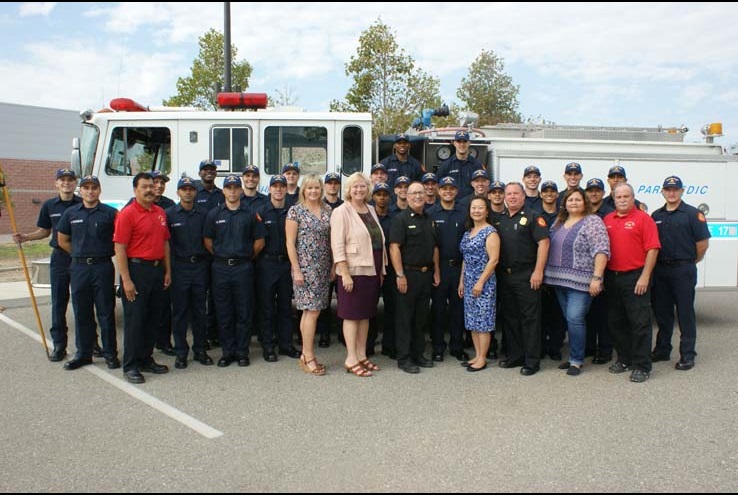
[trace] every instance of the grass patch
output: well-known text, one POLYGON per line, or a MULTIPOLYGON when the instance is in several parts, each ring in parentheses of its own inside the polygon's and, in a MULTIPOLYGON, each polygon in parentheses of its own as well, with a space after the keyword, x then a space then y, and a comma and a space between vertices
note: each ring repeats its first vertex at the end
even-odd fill
MULTIPOLYGON (((37 259, 51 257, 52 249, 48 244, 48 239, 43 240, 33 241, 26 242, 22 244, 24 254, 27 259, 37 259)), ((6 261, 13 260, 18 260, 18 254, 17 245, 14 243, 4 243, 0 245, 0 260, 6 261)))

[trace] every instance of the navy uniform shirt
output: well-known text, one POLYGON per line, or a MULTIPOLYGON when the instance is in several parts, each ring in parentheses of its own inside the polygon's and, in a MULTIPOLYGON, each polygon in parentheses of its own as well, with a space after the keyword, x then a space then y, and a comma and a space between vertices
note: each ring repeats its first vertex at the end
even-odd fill
MULTIPOLYGON (((416 158, 408 154, 407 161, 401 162, 394 153, 380 161, 386 167, 388 179, 385 182, 392 187, 394 187, 395 181, 399 176, 406 176, 412 181, 420 181, 424 172, 422 165, 416 158)), ((394 197, 394 192, 391 193, 394 197)))
MULTIPOLYGON (((391 228, 396 212, 394 212, 388 208, 387 214, 382 217, 377 210, 377 215, 379 222, 384 234, 386 247, 389 253, 390 236, 391 228)), ((391 263, 388 256, 388 262, 391 267, 391 263)))
POLYGON ((438 170, 438 177, 439 181, 443 178, 449 176, 455 179, 458 189, 457 201, 469 195, 473 194, 473 187, 471 186, 472 174, 477 170, 483 169, 483 165, 476 158, 472 158, 470 154, 466 160, 459 160, 455 154, 442 163, 438 170))
POLYGON ((418 214, 408 207, 397 215, 393 221, 390 233, 390 243, 396 243, 400 245, 403 265, 418 267, 433 265, 433 253, 437 243, 435 228, 432 219, 425 212, 418 214))
POLYGON ((211 193, 208 191, 200 184, 195 200, 195 204, 204 207, 208 212, 225 203, 224 195, 222 189, 215 186, 211 193))
POLYGON ((114 208, 99 202, 94 208, 86 208, 82 202, 68 208, 62 216, 57 225, 58 231, 70 237, 72 248, 71 256, 77 258, 94 258, 111 257, 115 254, 113 238, 115 219, 118 211, 114 208))
POLYGON ((285 226, 287 215, 289 209, 286 205, 282 208, 276 208, 270 200, 258 213, 261 218, 265 234, 265 246, 261 254, 267 253, 273 255, 287 255, 285 226))
POLYGON ((194 256, 206 257, 211 255, 204 246, 203 241, 203 235, 204 227, 208 212, 204 207, 196 205, 189 211, 183 208, 180 203, 171 207, 166 210, 167 223, 170 233, 170 248, 172 258, 190 258, 194 256))
POLYGON ((596 214, 602 219, 608 214, 614 211, 616 209, 608 204, 603 200, 603 201, 600 206, 595 213, 596 214))
MULTIPOLYGON (((534 211, 540 213, 544 212, 543 211, 542 198, 539 196, 526 196, 525 201, 524 208, 530 211, 534 211)), ((557 206, 558 204, 558 198, 557 200, 557 206)))
POLYGON ((332 209, 330 210, 334 210, 338 207, 344 203, 344 200, 339 197, 337 201, 332 203, 327 200, 327 198, 324 198, 324 202, 332 209))
POLYGON ((62 201, 60 196, 45 201, 42 206, 37 221, 37 227, 45 229, 51 230, 51 238, 49 244, 52 248, 58 248, 57 233, 57 225, 62 215, 66 209, 74 205, 82 202, 81 197, 74 195, 71 201, 62 201))
POLYGON ((240 207, 235 210, 229 210, 224 203, 208 213, 203 233, 204 237, 212 239, 213 243, 213 252, 216 257, 223 258, 244 258, 251 259, 253 255, 253 244, 255 240, 264 238, 263 226, 257 213, 248 208, 240 207))
POLYGON ((499 269, 504 271, 508 269, 515 271, 535 267, 537 258, 538 242, 549 237, 549 230, 544 219, 538 214, 522 209, 511 217, 507 210, 494 218, 494 225, 500 237, 501 247, 499 269))
POLYGON ((704 214, 694 207, 682 201, 676 210, 667 211, 666 205, 653 212, 652 217, 657 225, 661 247, 658 254, 658 260, 684 261, 688 260, 693 261, 697 259, 696 243, 707 239, 711 237, 704 214))
POLYGON ((172 199, 165 196, 161 196, 159 200, 154 202, 154 204, 160 207, 165 211, 169 208, 176 205, 176 202, 172 200, 172 199))
POLYGON ((460 243, 465 231, 465 226, 466 212, 455 205, 453 209, 446 210, 440 204, 427 211, 428 214, 434 222, 439 249, 440 259, 442 263, 449 260, 454 260, 459 262, 459 267, 462 257, 459 248, 460 243))
POLYGON ((241 205, 250 208, 255 211, 258 211, 264 207, 269 201, 268 196, 262 193, 257 191, 256 196, 250 196, 242 195, 240 201, 241 205))
POLYGON ((299 201, 300 188, 298 187, 295 192, 296 193, 286 193, 285 198, 285 204, 287 208, 288 208, 298 203, 299 201))
POLYGON ((537 213, 544 219, 548 228, 550 229, 556 221, 559 212, 557 209, 557 211, 550 213, 549 213, 545 211, 539 212, 535 212, 537 213))

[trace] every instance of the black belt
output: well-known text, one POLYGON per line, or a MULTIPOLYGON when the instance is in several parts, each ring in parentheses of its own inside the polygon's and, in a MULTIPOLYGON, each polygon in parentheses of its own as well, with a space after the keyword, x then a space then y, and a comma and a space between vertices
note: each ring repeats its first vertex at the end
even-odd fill
POLYGON ((175 260, 181 263, 189 263, 193 264, 198 263, 205 260, 207 256, 201 255, 194 255, 196 256, 182 257, 175 257, 175 260))
POLYGON ((81 264, 92 265, 111 261, 111 257, 110 256, 106 257, 74 257, 73 262, 77 264, 81 264))
POLYGON ((608 272, 616 276, 620 276, 634 274, 641 272, 642 272, 643 268, 643 267, 632 270, 624 271, 617 271, 608 269, 607 272, 608 272))
POLYGON ((284 262, 289 261, 289 259, 288 255, 282 254, 263 253, 262 255, 264 259, 269 260, 280 262, 284 262))
POLYGON ((138 264, 153 266, 158 266, 162 264, 163 264, 163 260, 157 259, 159 260, 148 260, 140 258, 129 258, 129 262, 133 263, 138 264))
POLYGON ((405 265, 404 268, 405 270, 414 271, 425 273, 432 270, 433 269, 433 265, 418 266, 413 266, 405 265))
POLYGON ((251 261, 251 258, 227 258, 217 257, 213 260, 217 263, 222 264, 229 266, 234 266, 243 264, 251 261))
POLYGON ((446 266, 453 267, 462 265, 461 264, 461 260, 455 259, 448 259, 446 260, 441 260, 441 265, 446 266))
POLYGON ((666 259, 664 260, 659 260, 658 263, 659 264, 667 266, 678 266, 695 264, 695 260, 670 259, 666 259))

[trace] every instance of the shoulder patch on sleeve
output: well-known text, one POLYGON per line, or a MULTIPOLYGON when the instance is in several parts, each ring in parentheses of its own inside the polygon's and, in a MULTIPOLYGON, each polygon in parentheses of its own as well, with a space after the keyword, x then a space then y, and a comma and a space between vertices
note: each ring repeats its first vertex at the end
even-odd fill
POLYGON ((537 219, 537 223, 539 227, 546 228, 547 226, 546 222, 544 218, 539 216, 537 219))
POLYGON ((699 213, 698 211, 697 217, 700 222, 706 223, 706 219, 704 214, 700 211, 699 213))

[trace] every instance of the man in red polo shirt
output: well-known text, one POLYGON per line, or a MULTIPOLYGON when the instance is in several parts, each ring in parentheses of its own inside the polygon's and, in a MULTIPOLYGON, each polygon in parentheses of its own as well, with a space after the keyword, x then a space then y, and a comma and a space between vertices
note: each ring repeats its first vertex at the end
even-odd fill
POLYGON ((650 288, 651 278, 661 246, 656 225, 650 216, 636 207, 633 187, 626 183, 621 183, 612 190, 616 210, 604 218, 610 241, 611 255, 605 276, 605 283, 608 306, 608 324, 618 355, 618 361, 609 367, 610 373, 621 373, 632 369, 630 380, 638 383, 646 381, 649 377, 652 365, 650 352, 652 340, 652 332, 650 298, 650 288))
POLYGON ((133 178, 135 200, 123 209, 116 219, 114 236, 116 260, 120 276, 124 314, 124 338, 123 371, 128 381, 137 384, 146 382, 141 371, 159 374, 168 372, 168 367, 155 362, 152 356, 158 328, 150 322, 160 322, 166 299, 164 291, 169 287, 171 279, 169 233, 164 210, 154 204, 154 182, 151 174, 142 171, 133 178))

